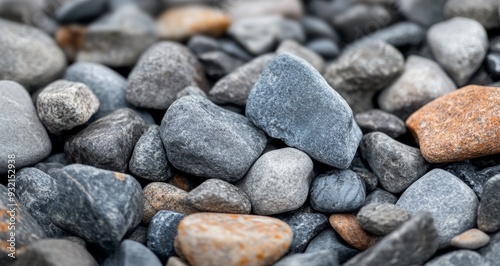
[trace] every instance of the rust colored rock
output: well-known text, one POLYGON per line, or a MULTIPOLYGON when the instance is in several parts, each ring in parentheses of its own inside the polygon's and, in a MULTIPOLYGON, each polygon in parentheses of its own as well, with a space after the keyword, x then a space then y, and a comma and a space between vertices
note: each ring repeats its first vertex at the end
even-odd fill
POLYGON ((411 115, 405 123, 413 134, 420 146, 421 152, 425 159, 431 163, 444 163, 480 157, 493 154, 500 153, 500 88, 469 85, 458 90, 447 94, 432 101, 411 115))
POLYGON ((332 214, 329 219, 329 221, 335 231, 349 244, 355 248, 359 250, 363 251, 369 248, 377 242, 378 238, 371 235, 362 228, 358 222, 357 217, 353 214, 332 214))
POLYGON ((57 29, 55 38, 57 43, 63 50, 67 56, 71 61, 74 61, 78 52, 82 47, 84 43, 85 39, 85 33, 86 29, 82 26, 78 25, 70 25, 68 26, 63 26, 57 29))
POLYGON ((250 215, 227 214, 213 213, 197 213, 188 216, 181 221, 178 228, 178 235, 176 239, 177 248, 191 265, 202 266, 218 266, 222 265, 229 266, 236 265, 240 266, 251 265, 271 265, 283 256, 288 250, 293 238, 293 234, 291 229, 284 221, 269 217, 250 215))

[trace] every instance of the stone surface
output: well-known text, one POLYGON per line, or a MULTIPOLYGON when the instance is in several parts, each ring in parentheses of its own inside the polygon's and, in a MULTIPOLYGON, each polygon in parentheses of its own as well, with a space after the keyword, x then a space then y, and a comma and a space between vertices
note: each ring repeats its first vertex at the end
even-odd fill
POLYGON ((303 265, 314 266, 326 266, 324 265, 333 266, 339 266, 338 257, 336 251, 332 250, 320 250, 313 253, 298 254, 287 256, 282 259, 272 266, 299 266, 303 265))
POLYGON ((125 172, 130 158, 136 143, 147 128, 143 119, 134 111, 127 108, 119 109, 104 117, 94 122, 68 140, 65 145, 65 151, 73 162, 94 166, 99 168, 121 172, 125 172))
POLYGON ((394 114, 405 121, 410 115, 429 102, 447 93, 454 91, 457 87, 454 83, 441 68, 438 64, 431 60, 418 56, 409 56, 406 62, 403 74, 398 78, 388 87, 384 89, 378 98, 378 102, 381 109, 394 114))
POLYGON ((247 62, 253 59, 253 56, 240 45, 233 40, 233 39, 228 38, 224 38, 222 39, 218 39, 219 46, 221 51, 223 51, 234 57, 238 58, 246 62, 247 62))
POLYGON ((227 182, 217 179, 209 179, 201 184, 190 192, 187 197, 187 202, 193 207, 201 211, 208 212, 232 213, 241 214, 249 214, 251 210, 251 203, 247 195, 237 187, 227 182))
POLYGON ((477 249, 487 245, 490 240, 490 238, 487 234, 482 231, 475 228, 468 230, 452 238, 450 244, 454 247, 464 249, 477 249))
POLYGON ((396 205, 387 203, 375 203, 366 205, 358 211, 357 217, 359 224, 366 230, 371 233, 375 235, 379 235, 383 236, 388 234, 392 232, 409 219, 410 219, 410 214, 396 205))
POLYGON ((335 42, 330 39, 326 38, 322 38, 320 39, 316 39, 309 42, 306 46, 309 49, 315 52, 320 55, 326 59, 332 59, 337 57, 340 53, 339 47, 338 46, 335 42))
POLYGON ((302 206, 305 202, 308 196, 309 188, 313 175, 313 161, 303 152, 293 148, 284 148, 265 153, 254 163, 246 175, 237 185, 241 190, 247 194, 251 202, 253 212, 260 215, 268 215, 282 213, 295 210, 302 206))
POLYGON ((196 55, 200 55, 207 52, 217 51, 220 50, 220 45, 217 39, 209 36, 203 35, 196 35, 192 37, 191 37, 187 43, 187 47, 196 55))
POLYGON ((497 81, 500 76, 500 53, 496 53, 498 52, 494 53, 489 53, 486 57, 486 64, 488 72, 492 75, 497 81))
MULTIPOLYGON (((0 130, 3 134, 0 134, 0 156, 6 160, 9 155, 15 155, 15 166, 19 168, 35 164, 49 155, 53 146, 43 125, 40 121, 32 101, 28 92, 19 83, 11 81, 0 81, 0 113, 2 114, 0 118, 0 130)), ((7 161, 0 165, 0 173, 7 173, 8 168, 7 161)))
POLYGON ((476 252, 472 251, 464 250, 456 250, 458 251, 453 251, 440 256, 432 260, 425 264, 425 266, 444 266, 448 265, 461 266, 475 265, 494 266, 491 262, 484 258, 476 252))
POLYGON ((251 91, 246 105, 246 114, 250 121, 272 137, 282 140, 288 145, 303 151, 313 158, 319 161, 335 167, 345 169, 350 165, 362 136, 361 131, 354 120, 351 109, 342 97, 332 89, 318 72, 304 60, 289 54, 280 54, 266 67, 259 80, 251 91), (325 117, 325 113, 332 114, 325 117))
POLYGON ((500 122, 498 114, 500 110, 500 89, 495 87, 486 87, 471 85, 441 97, 424 106, 416 112, 406 121, 406 125, 413 134, 420 146, 422 154, 428 162, 433 163, 457 161, 493 154, 500 152, 500 133, 497 129, 500 122))
POLYGON ((400 197, 396 205, 404 209, 414 216, 417 212, 425 211, 430 212, 433 216, 436 227, 438 231, 439 248, 443 248, 448 247, 452 238, 458 234, 473 227, 476 221, 476 213, 478 205, 478 200, 476 195, 469 187, 456 177, 446 171, 439 169, 433 169, 410 186, 400 197))
POLYGON ((289 53, 305 60, 314 67, 317 71, 322 72, 324 67, 324 61, 322 57, 309 49, 303 46, 297 42, 292 40, 284 40, 279 46, 276 51, 277 54, 285 53, 289 53))
POLYGON ((164 262, 171 256, 175 256, 174 245, 174 240, 178 233, 178 229, 177 228, 181 220, 186 216, 185 214, 169 211, 162 210, 157 213, 152 219, 149 226, 148 230, 147 241, 147 245, 148 249, 158 256, 159 259, 164 262))
POLYGON ((22 255, 16 261, 15 266, 32 266, 36 261, 36 265, 59 266, 71 265, 92 266, 97 266, 99 265, 89 252, 82 246, 67 240, 59 239, 44 239, 28 245, 22 255))
POLYGON ((391 193, 379 188, 378 188, 374 190, 374 191, 367 195, 364 205, 367 205, 371 203, 387 203, 394 204, 396 203, 398 199, 399 198, 392 194, 391 193))
MULTIPOLYGON (((483 189, 483 185, 487 180, 493 176, 496 171, 493 171, 493 175, 488 174, 486 175, 477 167, 470 163, 462 161, 462 162, 453 163, 442 168, 451 173, 459 178, 473 190, 477 195, 480 199, 483 189)), ((498 171, 500 171, 500 167, 498 167, 498 171)))
POLYGON ((479 253, 485 258, 491 261, 491 262, 495 262, 500 260, 500 232, 496 232, 498 233, 493 234, 488 245, 478 250, 479 253))
POLYGON ((232 182, 242 178, 264 149, 267 141, 264 133, 252 125, 246 117, 224 109, 204 98, 196 96, 187 96, 179 99, 168 109, 161 123, 160 133, 169 159, 173 166, 180 170, 193 175, 223 179, 221 180, 232 182))
POLYGON ((194 86, 188 86, 177 93, 176 99, 178 99, 185 96, 193 95, 202 97, 207 98, 207 96, 205 92, 199 88, 194 86))
POLYGON ((106 1, 98 0, 78 0, 74 1, 61 1, 64 3, 59 7, 55 13, 55 18, 58 22, 62 24, 79 23, 85 23, 94 19, 98 17, 103 14, 107 10, 106 1))
POLYGON ((477 223, 479 229, 485 232, 493 233, 500 230, 500 198, 498 194, 500 190, 500 174, 498 174, 488 180, 484 184, 481 199, 478 210, 477 223))
POLYGON ((373 173, 366 170, 362 168, 352 167, 353 171, 364 181, 366 193, 364 194, 367 194, 373 191, 377 188, 378 183, 378 179, 376 175, 373 173))
POLYGON ((359 250, 363 251, 367 249, 376 243, 377 239, 376 237, 371 235, 364 230, 359 224, 355 215, 351 214, 333 214, 329 217, 329 221, 333 228, 342 238, 346 242, 353 247, 359 250))
POLYGON ((432 25, 440 21, 444 20, 444 7, 446 0, 397 0, 396 5, 401 13, 409 20, 417 23, 427 27, 432 25))
POLYGON ((301 18, 303 13, 303 9, 302 4, 300 0, 276 0, 272 1, 262 0, 255 0, 253 1, 236 1, 228 2, 224 7, 229 13, 232 20, 236 21, 243 18, 254 17, 258 17, 268 15, 274 15, 274 14, 293 19, 297 19, 301 18))
POLYGON ((141 58, 130 74, 126 91, 126 99, 135 106, 154 109, 165 110, 176 100, 176 96, 178 92, 188 86, 197 86, 203 89, 206 89, 206 82, 202 67, 194 55, 184 46, 180 44, 172 42, 159 42, 152 46, 142 54, 141 58))
POLYGON ((118 265, 127 266, 142 265, 161 266, 163 265, 153 252, 147 248, 143 245, 134 241, 128 240, 123 240, 118 249, 103 262, 102 266, 113 266, 118 265))
POLYGON ((288 254, 302 253, 306 248, 309 242, 318 234, 329 226, 328 221, 328 217, 322 214, 318 213, 307 213, 298 211, 290 214, 280 215, 279 218, 285 222, 291 227, 293 234, 293 240, 290 246, 288 254))
POLYGON ((166 266, 189 266, 187 262, 181 258, 173 256, 170 256, 168 260, 166 266))
POLYGON ((363 180, 354 172, 350 170, 335 170, 333 171, 315 178, 312 183, 310 192, 311 206, 316 211, 331 213, 350 212, 358 209, 364 204, 366 193, 365 186, 363 180))
POLYGON ((471 1, 463 0, 447 0, 444 9, 444 13, 447 18, 456 17, 464 17, 473 19, 477 21, 483 25, 487 29, 498 28, 500 25, 500 19, 498 11, 500 7, 500 2, 496 0, 471 1))
POLYGON ((191 265, 205 265, 209 266, 232 265, 270 265, 277 261, 280 257, 286 253, 292 241, 293 234, 291 228, 285 223, 277 219, 268 217, 230 214, 200 213, 190 215, 183 219, 179 225, 179 231, 176 241, 176 245, 191 265))
POLYGON ((140 225, 139 225, 132 231, 127 234, 124 239, 135 241, 144 245, 146 245, 147 241, 148 228, 144 226, 140 225))
POLYGON ((231 73, 235 69, 243 65, 244 61, 234 57, 222 51, 211 51, 213 52, 208 52, 198 55, 198 58, 203 66, 207 76, 215 79, 219 79, 227 74, 231 73))
POLYGON ((401 193, 415 181, 425 174, 429 166, 422 155, 419 149, 401 143, 380 132, 374 132, 365 135, 360 145, 363 157, 365 158, 373 171, 377 176, 382 187, 386 190, 393 193, 401 193))
POLYGON ((329 250, 327 251, 335 250, 338 255, 339 262, 343 263, 358 253, 358 251, 347 244, 332 228, 328 228, 319 233, 319 234, 310 241, 304 253, 314 253, 320 250, 329 250))
POLYGON ((481 65, 486 54, 488 46, 488 38, 484 27, 478 22, 469 18, 458 17, 436 24, 429 29, 427 33, 427 40, 436 59, 448 73, 458 86, 464 86, 467 82, 481 65))
POLYGON ((308 38, 325 38, 332 39, 336 43, 340 42, 340 37, 336 31, 325 21, 317 17, 313 16, 304 16, 301 21, 303 27, 306 34, 308 38))
POLYGON ((381 110, 373 109, 368 111, 361 113, 355 115, 355 119, 357 123, 363 132, 365 134, 373 132, 381 132, 387 135, 392 138, 396 138, 406 133, 407 131, 404 121, 396 116, 381 110))

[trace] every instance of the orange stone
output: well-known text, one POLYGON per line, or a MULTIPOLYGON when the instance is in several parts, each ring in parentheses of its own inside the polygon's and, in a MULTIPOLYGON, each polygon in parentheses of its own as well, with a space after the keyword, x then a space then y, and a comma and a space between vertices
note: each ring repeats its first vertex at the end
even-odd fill
POLYGON ((68 57, 73 61, 76 57, 77 52, 81 49, 84 43, 85 37, 85 33, 86 29, 82 26, 76 25, 71 25, 67 26, 63 26, 57 29, 55 36, 56 41, 58 45, 62 48, 68 57))
POLYGON ((500 88, 470 85, 437 98, 424 106, 409 117, 406 124, 415 137, 420 146, 421 153, 429 163, 444 163, 480 157, 493 154, 500 153, 500 88))
POLYGON ((332 214, 329 219, 329 221, 334 230, 349 244, 355 248, 362 251, 366 250, 377 242, 378 238, 371 235, 362 228, 358 222, 357 217, 353 214, 332 214))
POLYGON ((183 219, 179 225, 176 240, 176 246, 182 255, 191 265, 202 266, 229 266, 236 265, 240 266, 251 265, 271 265, 282 257, 288 250, 293 238, 293 234, 291 228, 284 222, 278 219, 263 216, 215 213, 198 213, 187 216, 183 219))

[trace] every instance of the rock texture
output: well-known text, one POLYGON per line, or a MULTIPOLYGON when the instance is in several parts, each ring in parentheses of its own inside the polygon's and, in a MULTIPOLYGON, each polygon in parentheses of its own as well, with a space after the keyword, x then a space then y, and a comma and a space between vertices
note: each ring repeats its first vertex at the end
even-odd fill
POLYGON ((227 182, 217 179, 209 179, 190 191, 186 199, 189 204, 200 211, 209 212, 231 213, 240 214, 249 214, 251 210, 252 206, 247 194, 237 187, 227 182))

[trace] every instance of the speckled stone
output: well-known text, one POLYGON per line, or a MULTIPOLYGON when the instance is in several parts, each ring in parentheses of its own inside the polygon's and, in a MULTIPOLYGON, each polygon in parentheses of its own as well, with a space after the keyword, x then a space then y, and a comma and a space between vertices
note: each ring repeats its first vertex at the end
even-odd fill
POLYGON ((354 167, 353 170, 364 182, 365 186, 365 194, 367 194, 373 191, 377 188, 378 182, 378 177, 373 173, 365 169, 354 167))
POLYGON ((328 217, 322 214, 318 213, 307 213, 298 211, 294 213, 283 215, 277 216, 282 220, 288 224, 291 228, 293 233, 293 240, 290 246, 288 254, 302 253, 306 248, 309 242, 319 233, 328 227, 329 228, 328 217))
POLYGON ((445 254, 438 257, 432 260, 425 264, 425 266, 442 266, 446 265, 461 266, 477 265, 486 266, 494 266, 494 264, 486 259, 476 252, 467 250, 457 250, 445 254))
POLYGON ((313 253, 297 254, 286 256, 272 266, 300 266, 304 265, 313 266, 326 266, 324 265, 333 266, 339 266, 337 251, 333 250, 320 250, 313 253))
POLYGON ((320 250, 334 250, 337 252, 339 261, 340 263, 344 263, 358 253, 358 251, 346 243, 332 228, 328 228, 319 233, 319 234, 310 241, 304 253, 314 253, 320 250))
POLYGON ((207 76, 213 79, 217 80, 226 75, 230 73, 235 69, 243 65, 245 62, 226 53, 222 51, 213 51, 204 53, 198 55, 198 58, 204 69, 207 76))
POLYGON ((374 190, 374 191, 367 195, 364 205, 367 205, 371 203, 387 203, 394 204, 398 201, 398 197, 391 193, 379 188, 378 188, 374 190))
POLYGON ((465 249, 472 249, 472 250, 480 248, 487 245, 489 243, 490 239, 490 238, 487 234, 482 231, 475 228, 474 228, 464 232, 459 235, 456 236, 451 239, 451 246, 458 248, 465 249))
POLYGON ((486 29, 490 29, 497 28, 500 26, 499 10, 500 6, 500 2, 496 0, 469 1, 465 0, 447 0, 444 8, 444 12, 445 16, 449 18, 454 17, 465 17, 473 19, 477 21, 483 25, 486 29))
POLYGON ((385 203, 373 203, 363 206, 365 207, 361 208, 357 215, 358 222, 364 229, 373 234, 383 236, 388 234, 392 232, 402 224, 411 218, 408 212, 393 204, 385 203))
POLYGON ((16 261, 15 266, 32 266, 36 261, 36 265, 48 265, 53 266, 74 265, 97 266, 99 265, 89 252, 82 246, 67 240, 59 239, 42 239, 44 240, 37 241, 27 246, 26 248, 16 261))
POLYGON ((126 235, 124 239, 135 241, 144 245, 146 245, 147 241, 148 228, 142 225, 140 225, 138 226, 126 235))
POLYGON ((249 214, 252 206, 248 197, 244 192, 237 187, 227 182, 217 179, 209 179, 188 193, 187 202, 193 207, 201 211, 208 212, 232 213, 241 214, 249 214))
POLYGON ((162 210, 157 213, 152 219, 148 228, 147 245, 148 249, 155 253, 158 257, 163 262, 167 261, 168 257, 175 255, 174 245, 175 237, 177 236, 178 232, 177 228, 180 222, 187 215, 171 211, 162 210))
POLYGON ((412 132, 420 146, 422 154, 428 162, 435 163, 457 161, 493 154, 500 153, 500 132, 497 128, 500 124, 500 118, 494 114, 500 113, 500 88, 470 85, 439 98, 426 105, 413 114, 406 122, 407 128, 412 132))
POLYGON ((351 214, 333 214, 329 217, 329 221, 333 228, 342 238, 345 241, 350 245, 355 248, 362 251, 366 250, 377 242, 377 238, 371 235, 364 230, 360 225, 355 215, 351 214))
POLYGON ((179 231, 176 240, 176 244, 189 263, 193 265, 219 266, 222 265, 271 265, 287 252, 292 241, 293 235, 291 228, 285 223, 277 219, 261 216, 230 214, 201 213, 190 215, 183 219, 179 225, 178 229, 179 231))
POLYGON ((147 248, 143 245, 137 242, 129 240, 123 240, 118 249, 105 260, 101 265, 104 266, 114 266, 118 265, 123 266, 133 266, 137 265, 158 266, 163 266, 163 265, 155 254, 151 250, 147 248))
POLYGON ((276 51, 277 54, 284 53, 289 53, 305 60, 314 67, 317 71, 322 72, 324 68, 324 59, 319 55, 313 51, 303 46, 297 42, 292 40, 284 40, 278 47, 276 51))
POLYGON ((477 220, 477 224, 479 229, 485 232, 492 233, 500 230, 500 198, 498 194, 500 190, 500 173, 491 178, 484 184, 483 189, 481 200, 479 204, 477 220))
POLYGON ((396 138, 406 133, 407 131, 404 121, 396 116, 381 110, 375 109, 360 113, 355 115, 355 119, 357 123, 363 132, 365 134, 377 131, 385 134, 392 138, 396 138))
POLYGON ((498 261, 500 260, 500 231, 496 233, 491 235, 490 241, 488 245, 478 250, 479 253, 485 258, 493 262, 498 261))

